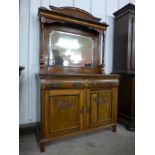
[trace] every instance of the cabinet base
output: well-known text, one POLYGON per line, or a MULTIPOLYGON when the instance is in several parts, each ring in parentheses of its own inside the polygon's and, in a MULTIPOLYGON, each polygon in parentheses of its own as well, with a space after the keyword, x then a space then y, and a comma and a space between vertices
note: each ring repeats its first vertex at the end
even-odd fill
MULTIPOLYGON (((117 131, 117 125, 115 124, 111 125, 109 125, 102 127, 104 126, 100 127, 91 129, 83 131, 69 135, 66 135, 64 136, 51 139, 40 139, 40 152, 45 152, 45 146, 47 142, 55 141, 58 140, 69 137, 81 134, 92 132, 94 131, 94 132, 101 129, 105 129, 104 128, 112 126, 112 131, 115 132, 117 131)), ((37 136, 38 138, 38 134, 37 132, 37 136)), ((37 131, 38 133, 38 130, 37 131)))
POLYGON ((120 115, 118 115, 118 121, 119 123, 124 125, 125 126, 127 130, 131 131, 135 131, 135 119, 134 118, 128 119, 130 118, 126 118, 120 115))

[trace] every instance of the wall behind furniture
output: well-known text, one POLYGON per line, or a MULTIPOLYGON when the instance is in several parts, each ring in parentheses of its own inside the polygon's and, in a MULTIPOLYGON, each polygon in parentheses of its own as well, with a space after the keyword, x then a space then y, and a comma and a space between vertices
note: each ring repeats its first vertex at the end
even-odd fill
POLYGON ((22 124, 30 123, 39 121, 39 104, 37 100, 37 86, 36 81, 35 74, 39 72, 39 20, 37 15, 38 13, 38 8, 41 6, 47 7, 51 5, 59 7, 64 6, 68 6, 77 7, 85 10, 91 13, 95 16, 100 18, 109 25, 108 29, 106 33, 105 46, 105 59, 104 57, 105 65, 105 72, 110 74, 112 70, 113 52, 113 21, 114 23, 113 13, 125 5, 129 3, 135 3, 135 0, 62 0, 24 0, 20 0, 20 7, 19 28, 20 26, 19 33, 20 33, 19 38, 19 63, 21 66, 25 66, 25 70, 22 73, 19 80, 19 119, 19 123, 22 124))

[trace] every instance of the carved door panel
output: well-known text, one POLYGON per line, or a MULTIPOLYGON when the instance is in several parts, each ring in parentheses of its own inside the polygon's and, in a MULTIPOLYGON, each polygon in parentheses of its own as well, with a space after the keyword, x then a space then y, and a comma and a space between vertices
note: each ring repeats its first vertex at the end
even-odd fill
POLYGON ((82 130, 83 126, 83 113, 81 113, 79 112, 83 110, 83 91, 77 90, 50 90, 45 92, 45 107, 46 111, 45 116, 45 129, 46 137, 55 137, 68 134, 71 133, 82 130))
POLYGON ((98 90, 90 91, 90 98, 88 104, 89 104, 88 106, 90 110, 90 114, 89 112, 87 116, 88 117, 87 121, 88 127, 93 127, 101 125, 107 124, 113 121, 114 115, 115 114, 113 108, 114 108, 113 106, 114 104, 112 100, 113 96, 112 98, 113 92, 112 94, 112 89, 108 89, 110 90, 98 90))

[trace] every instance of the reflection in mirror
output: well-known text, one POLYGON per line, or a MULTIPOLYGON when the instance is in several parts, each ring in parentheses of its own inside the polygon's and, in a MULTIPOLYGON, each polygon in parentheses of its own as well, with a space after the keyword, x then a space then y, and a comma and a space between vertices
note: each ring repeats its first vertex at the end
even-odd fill
POLYGON ((54 32, 50 33, 49 40, 49 64, 50 66, 55 65, 67 66, 86 67, 92 67, 93 57, 93 42, 91 38, 91 37, 82 36, 80 35, 63 32, 57 31, 52 31, 54 32))

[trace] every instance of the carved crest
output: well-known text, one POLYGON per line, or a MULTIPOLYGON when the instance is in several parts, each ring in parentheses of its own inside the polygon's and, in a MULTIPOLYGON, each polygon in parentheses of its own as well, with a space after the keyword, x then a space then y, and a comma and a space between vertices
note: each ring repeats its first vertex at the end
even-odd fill
POLYGON ((51 5, 49 6, 51 10, 59 13, 71 16, 77 18, 88 20, 92 21, 99 22, 101 19, 94 16, 88 12, 84 10, 74 7, 58 7, 60 8, 52 6, 51 5))

